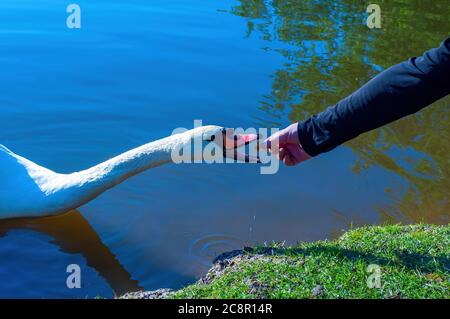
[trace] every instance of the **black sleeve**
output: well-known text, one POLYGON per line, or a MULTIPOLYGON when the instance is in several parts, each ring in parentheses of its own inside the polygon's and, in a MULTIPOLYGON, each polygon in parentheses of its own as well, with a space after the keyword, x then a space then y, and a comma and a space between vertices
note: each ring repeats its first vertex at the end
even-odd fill
POLYGON ((417 57, 393 66, 379 74, 351 95, 319 114, 299 123, 298 129, 300 142, 305 151, 312 156, 329 151, 341 144, 356 137, 362 133, 369 131, 408 115, 416 112, 450 93, 450 37, 443 42, 439 48, 432 49, 417 57))

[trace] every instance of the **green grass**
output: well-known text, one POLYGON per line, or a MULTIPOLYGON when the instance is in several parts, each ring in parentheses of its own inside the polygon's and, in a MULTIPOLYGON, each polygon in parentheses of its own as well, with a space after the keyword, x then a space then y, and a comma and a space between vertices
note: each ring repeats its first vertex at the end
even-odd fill
POLYGON ((179 298, 445 298, 450 299, 450 226, 413 225, 409 226, 392 225, 388 226, 366 227, 351 230, 335 241, 322 241, 311 243, 303 243, 297 246, 287 247, 274 244, 268 247, 259 247, 248 249, 238 256, 215 265, 215 270, 211 270, 205 279, 176 292, 172 297, 179 298), (379 265, 381 272, 381 288, 368 288, 367 279, 372 274, 366 270, 370 264, 379 265))

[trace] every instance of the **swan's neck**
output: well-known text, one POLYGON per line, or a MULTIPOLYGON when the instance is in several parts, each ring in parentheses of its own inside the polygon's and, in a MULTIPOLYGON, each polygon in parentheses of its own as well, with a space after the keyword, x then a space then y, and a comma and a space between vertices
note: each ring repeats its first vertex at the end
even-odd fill
POLYGON ((174 135, 169 137, 149 143, 129 151, 86 170, 65 176, 64 188, 74 190, 78 193, 77 199, 81 204, 96 197, 102 193, 127 179, 148 169, 153 168, 171 162, 171 155, 173 150, 190 141, 191 135, 187 133, 174 135))

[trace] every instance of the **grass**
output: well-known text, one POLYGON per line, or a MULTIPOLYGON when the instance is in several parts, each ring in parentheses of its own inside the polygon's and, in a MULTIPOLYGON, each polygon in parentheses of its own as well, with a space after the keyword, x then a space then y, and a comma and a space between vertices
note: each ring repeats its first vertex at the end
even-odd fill
POLYGON ((347 232, 339 240, 304 243, 290 247, 274 244, 268 247, 258 247, 247 249, 230 258, 219 260, 202 280, 174 293, 173 298, 445 298, 450 299, 450 226, 434 226, 421 224, 405 226, 395 225, 358 228, 347 232), (368 265, 378 265, 380 272, 380 287, 369 288, 368 281, 376 285, 376 271, 368 271, 368 265))

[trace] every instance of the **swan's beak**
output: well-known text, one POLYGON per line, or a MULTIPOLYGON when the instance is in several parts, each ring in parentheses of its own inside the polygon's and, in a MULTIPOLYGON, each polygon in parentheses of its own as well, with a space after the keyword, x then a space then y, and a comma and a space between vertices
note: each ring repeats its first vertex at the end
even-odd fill
POLYGON ((251 142, 256 141, 258 147, 259 143, 259 135, 253 134, 240 134, 234 133, 234 129, 227 129, 222 129, 223 146, 223 154, 224 158, 228 158, 248 163, 261 163, 258 155, 255 156, 245 153, 245 146, 250 144, 251 142), (239 151, 238 149, 244 146, 244 153, 239 151))

